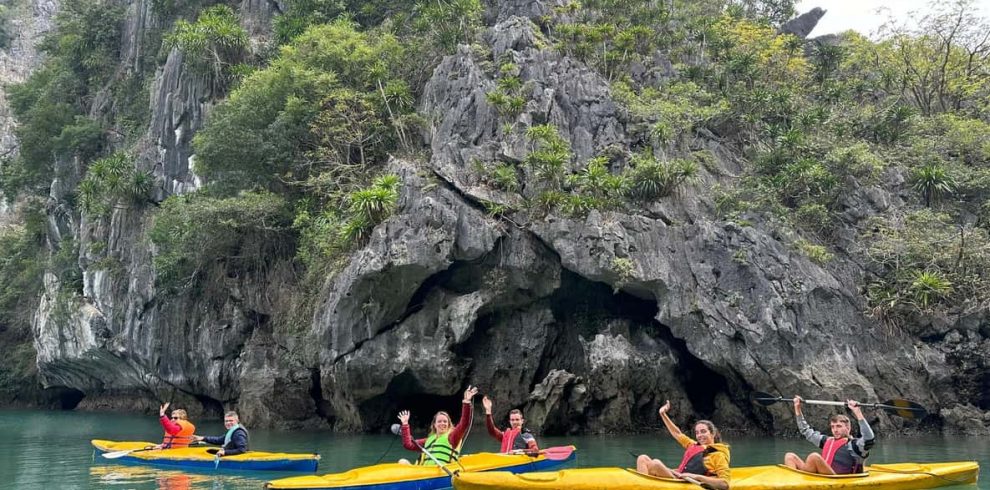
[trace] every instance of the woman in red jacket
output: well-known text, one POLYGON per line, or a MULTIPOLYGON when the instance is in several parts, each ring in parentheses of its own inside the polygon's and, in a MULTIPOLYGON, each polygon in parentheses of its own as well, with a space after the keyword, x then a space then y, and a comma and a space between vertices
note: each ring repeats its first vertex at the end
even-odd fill
MULTIPOLYGON (((419 464, 426 465, 435 465, 434 459, 444 464, 448 463, 457 458, 460 446, 471 425, 473 416, 472 406, 473 398, 478 392, 478 388, 469 386, 464 393, 461 416, 457 425, 451 429, 451 420, 449 414, 443 411, 437 412, 432 421, 430 434, 425 439, 413 440, 409 424, 410 412, 406 410, 400 412, 398 416, 401 423, 401 433, 404 447, 409 450, 416 451, 421 453, 419 464), (432 458, 422 452, 428 451, 432 458)), ((410 464, 404 458, 400 463, 410 464)))
POLYGON ((195 432, 195 426, 187 420, 187 414, 185 410, 181 409, 176 409, 171 412, 171 419, 165 415, 170 403, 166 403, 160 407, 159 415, 161 424, 165 432, 162 443, 155 446, 158 449, 167 449, 188 447, 193 440, 193 436, 195 432))

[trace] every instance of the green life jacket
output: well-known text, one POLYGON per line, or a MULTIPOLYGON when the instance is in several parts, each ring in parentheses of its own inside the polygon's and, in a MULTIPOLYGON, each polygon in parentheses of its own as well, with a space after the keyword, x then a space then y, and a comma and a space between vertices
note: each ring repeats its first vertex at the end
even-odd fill
MULTIPOLYGON (((449 432, 442 435, 432 434, 427 438, 423 447, 425 451, 429 451, 436 460, 444 464, 450 463, 455 458, 455 450, 451 445, 448 439, 449 432)), ((419 464, 427 466, 435 466, 436 464, 430 457, 425 454, 420 455, 419 464)))

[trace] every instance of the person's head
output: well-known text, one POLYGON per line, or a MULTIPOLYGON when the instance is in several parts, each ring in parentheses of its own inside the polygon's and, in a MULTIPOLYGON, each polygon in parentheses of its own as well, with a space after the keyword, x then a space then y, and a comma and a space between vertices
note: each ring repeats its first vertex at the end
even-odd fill
POLYGON ((714 424, 714 423, 708 420, 698 420, 694 426, 695 440, 702 445, 707 445, 722 442, 720 433, 714 424))
POLYGON ((444 411, 438 411, 435 415, 431 424, 431 433, 441 435, 451 430, 452 426, 451 420, 449 414, 444 411))
POLYGON ((525 422, 522 413, 519 409, 514 409, 509 412, 509 424, 511 428, 516 429, 521 429, 525 422))
POLYGON ((838 438, 845 438, 849 436, 851 429, 850 419, 846 415, 840 414, 835 414, 829 420, 830 426, 833 437, 838 438))
POLYGON ((234 411, 227 411, 224 416, 224 422, 225 428, 229 429, 233 427, 239 423, 239 418, 238 414, 234 411))
POLYGON ((188 420, 187 413, 184 409, 176 409, 171 412, 171 420, 188 420))

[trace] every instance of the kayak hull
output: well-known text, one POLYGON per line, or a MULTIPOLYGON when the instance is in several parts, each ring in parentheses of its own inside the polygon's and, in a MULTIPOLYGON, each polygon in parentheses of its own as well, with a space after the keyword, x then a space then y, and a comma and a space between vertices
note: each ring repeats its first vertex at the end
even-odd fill
MULTIPOLYGON (((916 463, 880 464, 869 466, 865 474, 828 476, 805 473, 781 466, 758 466, 733 468, 730 489, 735 490, 805 490, 848 489, 915 490, 976 483, 980 467, 976 462, 954 462, 950 463, 916 463)), ((645 476, 631 469, 613 468, 584 468, 549 472, 514 475, 506 472, 462 473, 453 478, 453 487, 457 490, 511 490, 550 489, 587 490, 694 490, 698 486, 683 481, 645 476)))
MULTIPOLYGON (((265 471, 286 471, 313 472, 317 470, 320 456, 315 454, 279 453, 252 451, 238 455, 221 457, 218 462, 214 454, 209 454, 207 446, 193 446, 194 447, 158 450, 146 450, 136 451, 115 459, 106 459, 116 463, 132 465, 151 465, 159 467, 196 470, 265 471)), ((92 440, 91 443, 100 454, 112 452, 142 449, 155 444, 146 442, 119 442, 103 440, 92 440)))
MULTIPOLYGON (((438 466, 407 465, 395 463, 388 463, 352 469, 346 472, 317 476, 306 476, 287 478, 271 481, 266 484, 265 489, 288 490, 292 489, 373 490, 431 490, 451 487, 451 477, 438 466)), ((491 453, 480 453, 461 456, 460 463, 453 463, 445 466, 449 471, 462 473, 498 470, 508 473, 531 471, 545 471, 573 461, 576 455, 572 452, 565 460, 551 460, 542 455, 534 458, 526 455, 510 455, 491 453)))

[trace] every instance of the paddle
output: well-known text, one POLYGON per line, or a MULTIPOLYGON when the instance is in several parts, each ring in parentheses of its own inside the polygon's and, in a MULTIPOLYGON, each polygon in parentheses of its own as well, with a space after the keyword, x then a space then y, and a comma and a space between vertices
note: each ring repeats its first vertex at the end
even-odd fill
MULTIPOLYGON (((880 409, 897 416, 908 419, 919 419, 924 418, 927 414, 927 409, 919 404, 903 399, 893 399, 878 403, 859 403, 859 407, 880 409)), ((768 406, 778 402, 791 402, 794 398, 786 398, 762 392, 754 392, 752 395, 752 400, 764 406, 768 406)), ((838 406, 847 406, 846 402, 819 400, 802 400, 803 403, 810 404, 838 406)))
MULTIPOLYGON (((547 460, 558 461, 568 460, 575 450, 574 446, 558 446, 539 450, 537 454, 543 454, 547 460)), ((524 450, 514 450, 511 454, 525 454, 529 455, 532 454, 524 450)))
MULTIPOLYGON (((416 446, 421 452, 425 454, 439 467, 451 477, 454 477, 454 472, 452 472, 448 469, 442 464, 429 452, 424 449, 413 436, 411 439, 416 446)), ((401 425, 397 424, 393 424, 391 427, 392 434, 399 435, 401 432, 401 425)))
POLYGON ((135 452, 147 451, 156 449, 153 445, 148 447, 135 449, 125 450, 103 453, 102 456, 107 459, 117 459, 135 452))

